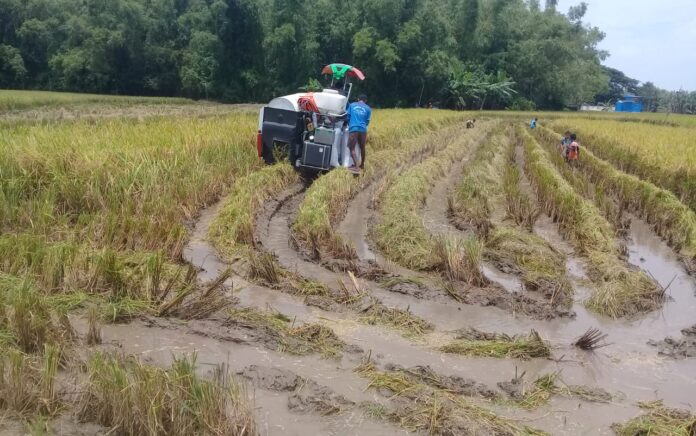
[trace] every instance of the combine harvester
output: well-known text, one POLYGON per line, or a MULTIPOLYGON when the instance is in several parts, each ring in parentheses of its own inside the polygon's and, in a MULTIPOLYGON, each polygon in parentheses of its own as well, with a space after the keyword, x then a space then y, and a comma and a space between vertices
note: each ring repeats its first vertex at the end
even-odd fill
MULTIPOLYGON (((348 125, 346 111, 353 85, 352 79, 364 80, 366 76, 358 69, 346 64, 330 64, 323 68, 321 73, 331 77, 330 87, 320 92, 298 93, 276 98, 260 110, 257 144, 258 155, 268 164, 274 163, 277 155, 287 156, 290 163, 297 171, 306 176, 313 176, 337 167, 353 167, 353 162, 348 146, 348 125)), ((359 154, 359 146, 355 149, 359 154)))

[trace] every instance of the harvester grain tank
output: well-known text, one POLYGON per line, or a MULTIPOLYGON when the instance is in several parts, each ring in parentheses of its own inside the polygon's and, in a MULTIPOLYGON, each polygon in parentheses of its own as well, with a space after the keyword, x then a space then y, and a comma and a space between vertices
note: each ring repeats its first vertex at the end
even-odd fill
POLYGON ((365 76, 360 70, 352 66, 343 64, 330 64, 323 68, 321 73, 331 78, 329 87, 319 92, 307 92, 288 95, 275 98, 260 110, 257 143, 258 155, 267 163, 274 163, 278 156, 287 156, 288 160, 295 169, 306 174, 314 174, 338 167, 349 167, 354 166, 348 147, 348 125, 346 112, 353 85, 352 80, 364 80, 365 76))

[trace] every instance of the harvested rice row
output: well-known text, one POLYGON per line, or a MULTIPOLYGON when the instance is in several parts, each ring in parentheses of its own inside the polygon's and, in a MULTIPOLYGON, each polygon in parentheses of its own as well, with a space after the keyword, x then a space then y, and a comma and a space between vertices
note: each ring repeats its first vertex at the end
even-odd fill
POLYGON ((692 436, 696 430, 696 416, 687 410, 674 409, 666 407, 661 401, 646 403, 641 403, 637 404, 647 413, 622 424, 615 424, 611 427, 618 436, 635 436, 644 435, 667 436, 692 436))
POLYGON ((531 227, 537 211, 527 196, 520 189, 520 174, 514 162, 514 143, 501 134, 493 136, 484 146, 479 149, 453 194, 450 203, 451 212, 456 225, 463 229, 473 228, 479 236, 485 240, 485 249, 484 256, 502 270, 508 270, 520 275, 526 288, 543 292, 551 301, 569 305, 572 301, 572 288, 566 276, 565 260, 563 255, 555 250, 545 241, 527 229, 513 225, 493 225, 491 218, 491 204, 505 202, 508 217, 521 226, 531 227), (505 146, 509 147, 506 153, 505 146))
POLYGON ((382 174, 391 172, 400 165, 420 154, 426 154, 426 149, 435 145, 428 135, 465 119, 466 114, 443 111, 439 114, 420 111, 386 111, 378 111, 369 135, 369 144, 366 168, 361 177, 357 178, 346 170, 334 170, 315 181, 308 190, 293 225, 293 230, 299 242, 316 252, 328 252, 335 257, 352 257, 352 252, 335 231, 335 225, 344 213, 351 198, 382 174))
MULTIPOLYGON (((654 226, 655 231, 680 253, 682 257, 692 271, 696 270, 696 214, 676 197, 672 192, 617 169, 608 162, 597 157, 591 151, 584 149, 581 158, 578 162, 579 169, 595 184, 606 187, 606 191, 611 195, 621 204, 629 208, 654 226)), ((549 146, 558 141, 556 133, 544 128, 538 128, 538 136, 549 146)))
POLYGON ((264 286, 279 290, 311 300, 311 304, 329 310, 333 307, 340 308, 348 308, 359 313, 358 321, 370 325, 380 324, 397 330, 405 337, 417 337, 433 330, 433 326, 423 319, 415 315, 408 310, 389 307, 360 287, 354 282, 355 289, 351 291, 339 281, 339 289, 331 288, 322 283, 308 279, 294 272, 288 271, 280 266, 273 255, 269 253, 257 253, 253 250, 248 250, 249 279, 264 286))
MULTIPOLYGON (((464 134, 466 131, 460 128, 442 132, 433 138, 434 142, 447 145, 434 155, 421 163, 396 176, 380 197, 380 209, 381 215, 379 221, 373 230, 374 238, 380 250, 390 259, 406 267, 416 270, 432 270, 445 260, 433 255, 438 244, 431 238, 422 221, 421 210, 432 187, 436 180, 444 176, 454 164, 476 149, 480 144, 490 127, 483 125, 473 133, 464 134)), ((440 250, 446 253, 453 250, 440 250)))
POLYGON ((558 222, 562 233, 580 252, 587 259, 591 278, 597 287, 586 303, 589 308, 601 314, 616 318, 647 312, 658 308, 664 300, 664 293, 657 283, 642 272, 631 268, 620 257, 620 250, 615 238, 612 226, 595 206, 578 194, 556 169, 548 155, 527 131, 518 126, 517 132, 526 152, 526 170, 536 190, 539 201, 546 212, 558 222))
POLYGON ((540 435, 544 433, 528 427, 521 427, 511 421, 507 420, 463 397, 445 390, 431 387, 399 371, 379 371, 372 362, 367 362, 356 368, 355 372, 369 381, 369 387, 388 392, 396 399, 397 408, 387 416, 404 428, 412 432, 420 432, 432 435, 476 434, 493 434, 501 436, 524 435, 540 435))
POLYGON ((609 120, 587 120, 574 118, 570 120, 560 120, 551 124, 555 131, 577 130, 583 139, 583 145, 599 157, 608 161, 621 170, 647 180, 664 189, 672 191, 678 198, 696 212, 696 158, 693 128, 649 125, 630 123, 622 123, 609 120))

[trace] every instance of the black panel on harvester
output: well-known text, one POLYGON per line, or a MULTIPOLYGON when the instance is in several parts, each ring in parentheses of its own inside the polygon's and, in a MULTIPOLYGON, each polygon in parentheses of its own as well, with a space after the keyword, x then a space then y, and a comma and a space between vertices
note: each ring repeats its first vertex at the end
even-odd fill
POLYGON ((305 143, 302 161, 303 165, 315 168, 328 170, 330 166, 331 150, 331 146, 319 144, 307 141, 305 143))

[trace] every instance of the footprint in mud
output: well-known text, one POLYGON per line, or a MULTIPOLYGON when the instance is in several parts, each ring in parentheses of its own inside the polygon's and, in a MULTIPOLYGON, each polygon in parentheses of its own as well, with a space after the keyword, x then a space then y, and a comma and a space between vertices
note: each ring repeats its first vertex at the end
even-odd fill
POLYGON ((249 380, 256 388, 278 392, 293 392, 288 398, 288 409, 298 413, 318 413, 322 415, 331 415, 340 413, 346 409, 355 406, 355 403, 336 393, 329 387, 321 385, 310 379, 305 379, 288 370, 274 367, 267 367, 252 365, 245 368, 238 374, 249 380))
POLYGON ((682 330, 683 339, 677 339, 668 337, 661 341, 656 341, 652 340, 647 343, 658 348, 658 355, 675 359, 696 358, 696 324, 688 328, 682 330))

